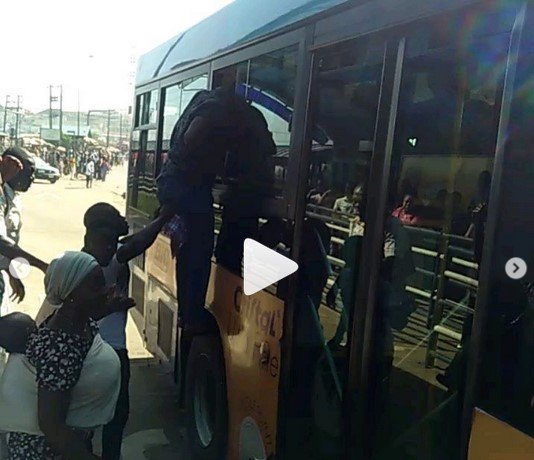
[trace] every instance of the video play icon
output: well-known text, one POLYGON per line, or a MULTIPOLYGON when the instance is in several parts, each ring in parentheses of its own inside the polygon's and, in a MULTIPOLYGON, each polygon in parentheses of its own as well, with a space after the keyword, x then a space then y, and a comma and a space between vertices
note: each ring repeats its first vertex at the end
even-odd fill
POLYGON ((298 269, 298 264, 292 260, 261 244, 249 238, 244 241, 244 294, 251 295, 292 274, 298 269))

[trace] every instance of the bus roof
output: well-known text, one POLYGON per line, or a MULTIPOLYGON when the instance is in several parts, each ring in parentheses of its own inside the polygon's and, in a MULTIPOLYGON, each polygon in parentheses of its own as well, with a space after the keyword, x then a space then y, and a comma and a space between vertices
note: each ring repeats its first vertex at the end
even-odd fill
POLYGON ((273 33, 298 21, 305 19, 349 0, 237 0, 186 31, 172 38, 156 48, 141 56, 138 64, 136 80, 136 86, 144 84, 156 78, 215 55, 231 48, 273 33))

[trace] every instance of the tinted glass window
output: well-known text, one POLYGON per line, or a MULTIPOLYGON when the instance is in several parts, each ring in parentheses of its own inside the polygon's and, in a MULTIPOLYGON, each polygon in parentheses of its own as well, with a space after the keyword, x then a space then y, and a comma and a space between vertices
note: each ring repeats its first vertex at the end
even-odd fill
MULTIPOLYGON (((269 53, 218 71, 214 75, 214 87, 226 85, 234 85, 236 93, 244 97, 253 107, 259 111, 266 122, 276 145, 276 152, 265 166, 274 174, 276 193, 282 195, 286 176, 291 136, 291 120, 294 108, 295 89, 297 69, 296 61, 298 47, 295 46, 269 53)), ((227 172, 232 175, 231 169, 227 172)))
POLYGON ((384 42, 380 39, 363 39, 330 47, 317 54, 317 77, 314 83, 314 96, 318 99, 312 115, 312 138, 306 200, 307 210, 303 228, 301 256, 299 262, 299 283, 294 321, 294 344, 292 366, 290 442, 291 458, 340 458, 342 454, 342 407, 349 352, 348 332, 351 326, 355 305, 356 281, 366 220, 365 203, 379 97, 384 54, 384 42), (305 425, 312 442, 307 445, 305 455, 301 440, 304 434, 299 432, 305 425))
POLYGON ((137 207, 137 189, 139 173, 139 165, 140 143, 140 132, 137 130, 133 130, 131 138, 128 172, 128 206, 137 207))
POLYGON ((372 377, 375 390, 372 414, 374 433, 373 458, 392 458, 445 459, 456 458, 459 452, 459 420, 473 315, 477 306, 478 279, 485 229, 500 108, 501 88, 504 76, 509 37, 507 32, 501 33, 498 21, 492 29, 475 27, 467 34, 458 34, 458 30, 467 30, 468 17, 447 17, 408 36, 402 75, 387 212, 385 218, 384 241, 374 317, 374 336, 372 377))
POLYGON ((155 158, 156 152, 156 129, 141 131, 140 144, 140 161, 138 167, 139 171, 138 196, 137 208, 147 215, 152 216, 158 205, 156 194, 155 176, 156 166, 155 158))
POLYGON ((147 123, 152 124, 157 123, 157 115, 159 96, 159 90, 152 90, 149 96, 149 104, 147 110, 147 123))
POLYGON ((208 79, 206 74, 192 78, 164 89, 165 100, 163 118, 162 143, 162 148, 163 154, 162 163, 166 161, 166 153, 169 149, 171 137, 174 126, 193 96, 199 91, 207 88, 208 79))
POLYGON ((144 95, 139 95, 137 96, 136 97, 136 102, 135 113, 134 126, 136 127, 140 125, 142 108, 143 107, 143 103, 144 95))
MULTIPOLYGON (((532 121, 534 114, 534 98, 525 96, 524 90, 532 81, 532 70, 534 66, 534 38, 532 34, 524 33, 515 76, 513 97, 510 118, 510 134, 504 156, 503 174, 500 190, 500 200, 501 211, 497 216, 495 254, 491 261, 492 270, 488 296, 487 333, 483 345, 486 351, 481 357, 481 372, 476 405, 486 411, 527 434, 534 436, 534 270, 534 245, 532 236, 534 232, 534 163, 532 159, 532 147, 534 140, 532 121), (505 269, 510 260, 517 257, 522 258, 528 268, 521 279, 511 279, 505 269)), ((525 23, 526 30, 532 29, 532 15, 529 23, 525 23)))
POLYGON ((174 125, 179 117, 182 91, 180 83, 164 89, 165 97, 164 113, 163 115, 164 119, 162 137, 162 141, 170 141, 171 136, 174 125))
POLYGON ((240 146, 236 147, 236 151, 227 152, 224 176, 219 179, 224 185, 220 202, 225 204, 222 208, 217 205, 216 224, 217 242, 215 252, 218 263, 236 273, 241 273, 244 238, 258 238, 259 227, 262 227, 261 233, 270 235, 269 240, 273 247, 280 243, 286 248, 290 246, 292 230, 287 223, 277 219, 260 222, 259 217, 264 215, 262 205, 264 197, 283 196, 285 173, 291 136, 291 119, 293 111, 296 76, 296 68, 297 46, 292 46, 214 72, 213 87, 233 90, 253 107, 247 113, 250 123, 246 125, 240 146))

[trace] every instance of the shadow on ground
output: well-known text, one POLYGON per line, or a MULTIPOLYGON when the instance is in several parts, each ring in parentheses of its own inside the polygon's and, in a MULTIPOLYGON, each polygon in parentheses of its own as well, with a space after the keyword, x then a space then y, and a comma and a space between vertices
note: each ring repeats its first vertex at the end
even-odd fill
MULTIPOLYGON (((130 398, 130 415, 124 436, 122 452, 122 458, 126 460, 190 460, 186 447, 185 432, 185 417, 183 412, 179 407, 177 389, 173 381, 172 376, 164 367, 151 360, 141 359, 137 360, 133 359, 131 363, 130 398)), ((100 443, 101 433, 97 433, 94 442, 95 453, 101 451, 100 443)))

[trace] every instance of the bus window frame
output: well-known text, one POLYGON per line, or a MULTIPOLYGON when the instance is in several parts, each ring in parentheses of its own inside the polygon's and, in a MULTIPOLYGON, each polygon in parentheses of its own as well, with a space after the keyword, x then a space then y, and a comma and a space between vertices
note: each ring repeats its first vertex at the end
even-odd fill
POLYGON ((473 414, 479 383, 480 367, 484 350, 484 342, 487 332, 489 307, 491 301, 489 283, 494 276, 493 272, 502 268, 493 266, 494 255, 500 250, 496 245, 498 233, 498 217, 500 212, 502 183, 505 176, 505 158, 510 149, 508 129, 514 99, 516 70, 519 64, 522 43, 521 38, 527 22, 527 14, 534 15, 534 10, 526 1, 518 5, 515 20, 510 35, 505 76, 501 93, 499 122, 493 168, 486 227, 482 256, 482 260, 479 272, 479 284, 469 353, 466 380, 466 390, 464 395, 461 432, 461 438, 462 458, 467 458, 471 428, 473 420, 473 414))
MULTIPOLYGON (((144 108, 144 102, 147 97, 147 94, 150 99, 150 93, 154 90, 160 90, 161 85, 161 81, 155 81, 139 87, 135 91, 135 101, 136 105, 134 108, 134 113, 139 113, 139 124, 132 129, 137 130, 158 129, 158 122, 154 123, 147 123, 141 124, 144 108), (138 107, 137 104, 138 100, 142 100, 143 102, 142 106, 138 107)), ((157 109, 159 114, 161 104, 161 100, 159 100, 157 109)), ((159 93, 159 98, 161 95, 159 93)))
MULTIPOLYGON (((382 61, 382 72, 380 92, 377 108, 373 153, 371 157, 366 218, 366 230, 363 241, 363 247, 368 249, 363 252, 360 262, 361 267, 372 265, 370 270, 359 269, 360 276, 356 283, 356 298, 353 306, 354 318, 348 332, 350 346, 347 366, 348 376, 342 403, 344 416, 342 421, 344 433, 351 433, 343 442, 353 439, 350 445, 345 444, 344 448, 347 452, 352 446, 361 447, 362 439, 356 440, 352 435, 361 435, 353 427, 364 425, 358 420, 364 417, 362 411, 352 410, 360 400, 356 401, 349 395, 359 395, 361 383, 361 365, 364 347, 363 336, 367 310, 367 298, 374 295, 377 276, 371 277, 372 269, 378 273, 380 262, 378 255, 382 244, 381 232, 376 231, 383 223, 378 219, 384 219, 385 199, 388 189, 390 155, 386 155, 387 149, 392 150, 391 117, 395 118, 396 110, 390 110, 398 97, 400 78, 397 71, 399 64, 399 56, 402 39, 396 35, 390 37, 388 32, 383 31, 375 34, 384 38, 384 53, 382 61), (385 84, 389 85, 388 96, 384 97, 385 84), (356 309, 357 304, 365 307, 356 309), (368 286, 365 291, 360 286, 368 286), (388 42, 393 41, 393 48, 388 42)), ((360 38, 354 36, 347 39, 337 40, 319 47, 309 46, 308 53, 311 57, 308 84, 305 89, 308 95, 306 118, 303 122, 305 126, 305 136, 303 140, 298 195, 296 201, 296 225, 294 239, 295 251, 299 250, 303 222, 306 211, 306 202, 305 198, 307 183, 309 161, 311 157, 313 113, 317 106, 318 91, 316 86, 318 70, 316 63, 318 53, 338 43, 360 38)), ((286 341, 291 342, 294 319, 291 316, 285 335, 286 341)))
MULTIPOLYGON (((300 28, 288 33, 275 37, 271 39, 234 52, 211 61, 211 71, 209 75, 210 88, 213 81, 214 73, 224 68, 277 51, 293 46, 298 46, 297 53, 300 64, 303 54, 307 52, 305 44, 307 28, 300 28)), ((302 140, 304 133, 304 126, 296 123, 292 127, 289 154, 287 178, 283 192, 283 197, 278 197, 267 201, 265 211, 268 215, 294 220, 295 214, 300 156, 302 156, 302 140)), ((306 78, 301 67, 297 65, 297 74, 295 80, 296 90, 294 108, 294 120, 304 119, 306 112, 306 94, 299 92, 302 80, 306 78)), ((213 194, 217 195, 216 189, 213 194)))
POLYGON ((164 115, 165 108, 166 90, 171 87, 183 83, 185 80, 206 74, 209 78, 211 68, 211 64, 205 64, 170 75, 159 81, 159 102, 157 124, 158 128, 157 139, 156 162, 156 178, 161 170, 162 165, 163 141, 164 115))

